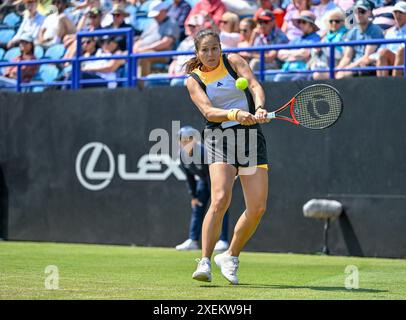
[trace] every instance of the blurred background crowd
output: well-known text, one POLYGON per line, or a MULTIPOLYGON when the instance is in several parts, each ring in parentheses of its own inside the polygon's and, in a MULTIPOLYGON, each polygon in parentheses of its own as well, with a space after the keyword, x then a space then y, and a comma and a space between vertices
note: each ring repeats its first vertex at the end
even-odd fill
MULTIPOLYGON (((76 33, 80 31, 93 31, 107 29, 132 28, 134 37, 132 48, 128 48, 125 35, 81 37, 81 55, 87 57, 102 57, 125 54, 131 49, 134 53, 155 52, 171 50, 185 51, 194 50, 193 36, 203 28, 212 28, 219 32, 223 48, 237 48, 258 47, 275 44, 301 44, 373 39, 391 39, 406 38, 406 2, 402 0, 315 0, 91 0, 78 1, 61 0, 2 0, 0 7, 0 61, 15 61, 72 58, 76 56, 77 41, 76 33)), ((355 71, 346 69, 376 66, 402 66, 404 62, 404 43, 379 45, 338 46, 335 50, 335 67, 342 69, 335 74, 336 78, 359 76, 400 76, 404 73, 400 68, 375 71, 367 70, 355 71)), ((325 79, 329 77, 328 69, 330 52, 328 48, 270 50, 265 53, 265 69, 276 71, 266 76, 266 81, 285 81, 307 79, 325 79), (300 72, 303 70, 320 70, 313 73, 300 72)), ((141 84, 145 86, 168 85, 184 85, 184 64, 191 56, 138 59, 137 74, 147 79, 141 84), (174 78, 162 81, 162 76, 169 76, 174 78)), ((121 85, 119 80, 126 76, 125 59, 103 59, 81 62, 81 79, 101 80, 96 83, 86 83, 81 87, 107 86, 111 89, 121 85)), ((48 82, 71 79, 71 62, 22 66, 21 77, 23 82, 38 81, 48 82)), ((0 88, 5 88, 16 83, 17 71, 16 66, 1 67, 0 88)), ((260 53, 253 51, 239 52, 256 72, 260 67, 260 53)))

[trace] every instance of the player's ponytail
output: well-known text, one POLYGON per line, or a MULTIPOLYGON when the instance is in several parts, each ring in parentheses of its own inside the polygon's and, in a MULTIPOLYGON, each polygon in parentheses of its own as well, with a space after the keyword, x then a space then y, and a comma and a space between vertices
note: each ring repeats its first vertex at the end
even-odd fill
MULTIPOLYGON (((195 48, 196 53, 199 49, 201 43, 204 38, 210 36, 214 37, 218 42, 220 45, 220 38, 217 32, 211 29, 203 29, 197 33, 194 40, 195 48)), ((187 74, 190 74, 194 69, 199 68, 203 65, 202 63, 197 56, 196 56, 187 61, 186 64, 186 70, 187 74)))

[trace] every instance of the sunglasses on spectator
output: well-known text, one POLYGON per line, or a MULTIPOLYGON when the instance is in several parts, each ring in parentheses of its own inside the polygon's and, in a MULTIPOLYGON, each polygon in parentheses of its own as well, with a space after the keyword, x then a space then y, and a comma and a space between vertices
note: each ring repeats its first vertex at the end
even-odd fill
POLYGON ((303 24, 307 24, 310 22, 302 20, 298 20, 298 22, 296 22, 300 25, 303 24))
POLYGON ((240 29, 240 31, 239 29, 240 33, 246 33, 249 31, 246 29, 240 29))
POLYGON ((260 25, 264 24, 268 24, 273 20, 259 20, 258 22, 260 25))
POLYGON ((189 23, 188 28, 193 29, 197 28, 196 27, 196 25, 190 25, 189 23))
POLYGON ((88 44, 89 44, 93 41, 91 40, 85 40, 81 42, 83 44, 81 45, 88 44))
POLYGON ((111 15, 114 17, 122 16, 122 14, 120 13, 115 13, 111 15))
POLYGON ((360 9, 360 7, 357 11, 357 13, 362 15, 366 14, 367 11, 363 9, 360 9))
POLYGON ((228 24, 229 22, 230 21, 222 20, 219 22, 223 24, 228 24))
POLYGON ((338 24, 344 21, 340 19, 332 19, 328 21, 330 22, 329 23, 331 24, 336 23, 338 24))

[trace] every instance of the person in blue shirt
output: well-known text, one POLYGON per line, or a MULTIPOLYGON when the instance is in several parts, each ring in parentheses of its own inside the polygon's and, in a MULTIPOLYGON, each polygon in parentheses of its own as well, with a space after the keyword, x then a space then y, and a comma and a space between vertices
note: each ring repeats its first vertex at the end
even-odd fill
MULTIPOLYGON (((386 66, 390 65, 399 66, 404 66, 404 51, 405 49, 404 44, 398 43, 393 43, 384 45, 378 50, 377 66, 386 66)), ((406 2, 402 1, 395 4, 393 8, 393 15, 395 19, 395 26, 387 30, 384 38, 391 39, 406 38, 406 2)), ((393 76, 399 76, 403 75, 403 70, 399 69, 395 69, 391 70, 377 70, 377 76, 389 76, 390 73, 393 76)))
MULTIPOLYGON (((350 41, 378 39, 385 38, 382 29, 378 26, 372 23, 372 11, 374 8, 374 4, 367 0, 359 0, 355 3, 354 10, 355 21, 356 25, 347 33, 347 40, 350 41)), ((340 61, 336 68, 339 69, 349 69, 357 67, 366 67, 375 65, 375 61, 370 56, 377 50, 378 46, 376 45, 358 45, 354 46, 349 46, 345 48, 343 57, 340 61)), ((355 76, 375 75, 376 71, 339 71, 335 74, 337 79, 355 76)))
POLYGON ((185 26, 185 22, 191 10, 191 6, 190 5, 187 1, 183 0, 173 0, 173 2, 168 11, 168 15, 172 20, 177 21, 180 31, 180 36, 179 41, 181 41, 186 38, 185 26))
MULTIPOLYGON (((319 28, 315 23, 316 17, 313 12, 306 10, 301 12, 299 17, 293 20, 293 22, 304 34, 300 37, 288 42, 293 45, 302 44, 317 43, 321 40, 317 32, 319 28)), ((307 62, 310 58, 311 53, 311 49, 304 48, 302 49, 297 49, 289 50, 287 49, 279 50, 278 54, 278 58, 283 61, 282 71, 287 71, 285 72, 294 71, 307 70, 307 62)), ((275 76, 274 81, 287 81, 291 80, 294 81, 298 80, 309 79, 310 75, 307 73, 280 73, 275 76)))
MULTIPOLYGON (((198 243, 201 233, 203 218, 209 203, 210 197, 210 178, 208 165, 205 161, 206 152, 204 146, 196 138, 198 131, 190 126, 184 126, 179 130, 178 134, 180 149, 180 167, 185 174, 187 179, 187 185, 189 193, 192 198, 191 203, 192 211, 189 232, 189 238, 184 242, 176 246, 176 250, 193 250, 198 249, 198 243)), ((227 211, 224 217, 219 241, 216 243, 214 251, 224 251, 228 249, 228 225, 229 215, 227 211)))

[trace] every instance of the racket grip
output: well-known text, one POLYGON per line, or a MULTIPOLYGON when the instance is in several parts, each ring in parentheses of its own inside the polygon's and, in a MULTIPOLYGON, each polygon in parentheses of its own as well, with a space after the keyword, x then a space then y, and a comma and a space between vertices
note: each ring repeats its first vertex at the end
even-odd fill
POLYGON ((267 119, 274 119, 276 117, 276 113, 274 112, 268 112, 267 115, 267 119))

